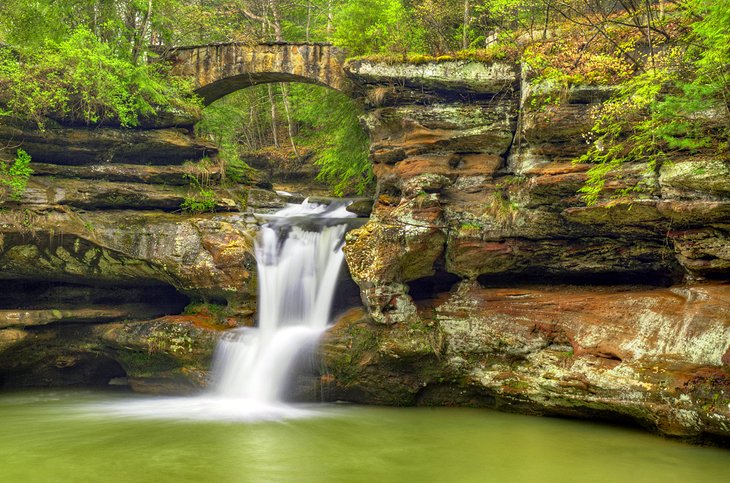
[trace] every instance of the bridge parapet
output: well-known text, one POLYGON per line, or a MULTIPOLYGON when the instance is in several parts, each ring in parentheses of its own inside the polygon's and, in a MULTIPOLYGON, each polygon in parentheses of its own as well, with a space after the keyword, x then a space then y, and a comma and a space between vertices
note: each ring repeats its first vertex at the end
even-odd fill
POLYGON ((258 44, 226 43, 176 48, 165 55, 165 59, 171 61, 173 74, 192 77, 198 92, 203 98, 206 105, 236 90, 254 85, 273 82, 300 82, 316 84, 336 89, 350 95, 354 87, 344 73, 345 52, 329 44, 315 43, 276 43, 258 44))

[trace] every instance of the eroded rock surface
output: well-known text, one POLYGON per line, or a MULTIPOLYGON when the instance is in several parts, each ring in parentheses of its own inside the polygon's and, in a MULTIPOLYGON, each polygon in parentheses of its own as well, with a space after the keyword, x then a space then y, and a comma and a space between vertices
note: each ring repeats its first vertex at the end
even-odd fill
POLYGON ((533 413, 633 420, 665 435, 730 438, 730 342, 728 226, 730 205, 725 180, 730 163, 709 153, 689 154, 655 169, 643 163, 625 164, 609 175, 598 203, 587 207, 577 192, 585 183, 590 165, 571 162, 588 149, 584 136, 592 125, 591 110, 611 95, 611 87, 577 87, 562 91, 531 83, 525 72, 504 65, 476 77, 449 82, 438 68, 352 64, 350 74, 367 93, 367 113, 364 124, 372 139, 371 156, 379 183, 370 223, 347 234, 346 256, 353 278, 360 287, 365 311, 347 314, 328 334, 323 351, 330 373, 322 378, 330 397, 382 404, 466 404, 533 413), (639 192, 625 189, 639 184, 645 188, 639 192))
POLYGON ((376 323, 362 311, 343 318, 328 332, 322 349, 328 372, 322 379, 328 398, 392 405, 464 405, 493 407, 509 411, 631 421, 666 435, 699 440, 706 436, 726 438, 730 433, 730 284, 703 284, 690 287, 661 288, 634 286, 599 287, 595 286, 527 286, 515 288, 485 288, 465 281, 448 294, 421 304, 410 321, 387 326, 376 323))
MULTIPOLYGON (((348 233, 345 251, 350 273, 359 288, 363 308, 350 310, 326 335, 321 353, 328 369, 319 382, 326 398, 395 405, 476 405, 520 412, 629 420, 664 434, 692 439, 730 438, 730 201, 728 197, 728 161, 708 152, 693 153, 653 168, 643 163, 627 164, 609 175, 597 205, 585 206, 578 193, 591 166, 571 161, 585 151, 592 109, 612 94, 611 87, 573 87, 564 91, 531 83, 527 72, 514 65, 450 62, 409 65, 354 60, 345 66, 347 82, 362 99, 377 183, 376 199, 352 210, 372 216, 367 224, 348 233), (625 190, 639 183, 645 188, 640 192, 625 190)), ((0 284, 24 283, 36 301, 28 305, 0 291, 0 385, 105 384, 114 377, 141 391, 186 392, 204 386, 215 339, 228 327, 252 324, 256 288, 252 242, 257 225, 249 210, 273 211, 293 199, 260 186, 223 190, 214 162, 201 171, 184 162, 188 156, 197 161, 211 148, 175 129, 120 134, 108 130, 19 135, 17 128, 0 128, 0 137, 22 139, 38 164, 38 173, 21 203, 7 203, 0 220, 0 284), (186 175, 214 181, 216 214, 185 214, 174 208, 195 192, 179 179, 186 175), (180 314, 189 301, 225 304, 217 313, 180 314), (164 310, 154 306, 136 286, 168 302, 164 310), (67 299, 59 299, 47 284, 63 284, 67 299)))
POLYGON ((220 330, 238 325, 251 325, 255 306, 256 286, 253 240, 259 224, 247 207, 249 186, 223 186, 215 148, 191 135, 188 129, 169 128, 127 129, 63 127, 50 123, 44 132, 8 121, 0 125, 0 160, 11 160, 18 146, 30 153, 34 172, 20 201, 2 200, 0 226, 0 386, 69 385, 125 383, 140 391, 185 392, 205 386, 214 344, 220 330), (213 323, 194 324, 180 315, 190 302, 217 307, 213 323), (204 188, 213 194, 205 209, 216 213, 197 213, 184 210, 187 200, 202 201, 204 188))

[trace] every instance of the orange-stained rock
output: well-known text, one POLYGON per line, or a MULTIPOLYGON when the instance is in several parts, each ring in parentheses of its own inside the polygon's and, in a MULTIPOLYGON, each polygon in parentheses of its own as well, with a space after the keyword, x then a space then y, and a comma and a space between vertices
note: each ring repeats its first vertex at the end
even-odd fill
POLYGON ((374 173, 380 178, 390 175, 395 175, 402 179, 408 179, 422 174, 441 175, 452 177, 482 175, 491 177, 502 164, 502 160, 499 156, 487 154, 466 154, 458 156, 454 159, 453 155, 424 155, 408 157, 394 164, 378 164, 374 166, 374 173))
POLYGON ((372 325, 364 314, 359 321, 342 320, 326 336, 323 351, 331 379, 325 382, 331 398, 373 403, 396 404, 473 404, 529 413, 628 419, 663 434, 697 440, 706 437, 718 437, 730 443, 730 285, 721 283, 663 288, 635 286, 529 286, 509 288, 483 288, 465 281, 448 295, 436 298, 418 310, 420 320, 394 326, 372 325), (345 363, 342 354, 352 354, 354 364, 345 363), (358 350, 343 350, 343 343, 358 350))

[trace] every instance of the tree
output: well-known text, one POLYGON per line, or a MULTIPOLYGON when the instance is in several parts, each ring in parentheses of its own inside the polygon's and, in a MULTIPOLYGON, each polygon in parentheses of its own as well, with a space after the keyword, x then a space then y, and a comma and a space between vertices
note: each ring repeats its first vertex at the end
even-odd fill
POLYGON ((377 53, 398 53, 405 54, 412 51, 422 51, 423 39, 423 32, 415 25, 409 12, 400 0, 353 0, 346 3, 338 10, 333 19, 334 31, 332 38, 334 43, 347 49, 351 55, 363 55, 377 53))
POLYGON ((600 108, 593 129, 596 139, 591 148, 580 160, 596 163, 589 173, 589 180, 581 190, 588 205, 595 203, 604 185, 606 175, 626 162, 645 161, 653 170, 680 154, 703 151, 727 158, 730 144, 730 36, 726 27, 730 21, 730 5, 707 0, 689 0, 682 4, 684 13, 690 21, 688 34, 675 41, 673 47, 652 55, 652 60, 642 72, 623 84, 616 95, 600 108))

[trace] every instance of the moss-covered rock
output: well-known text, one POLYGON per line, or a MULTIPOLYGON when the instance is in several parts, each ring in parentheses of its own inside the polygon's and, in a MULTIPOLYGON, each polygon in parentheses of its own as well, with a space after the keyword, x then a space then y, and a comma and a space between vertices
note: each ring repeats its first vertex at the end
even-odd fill
POLYGON ((727 199, 730 194, 730 160, 719 158, 694 157, 686 159, 680 159, 662 164, 659 178, 664 198, 695 198, 699 197, 727 199))
POLYGON ((213 354, 219 333, 207 324, 202 326, 193 321, 172 317, 144 322, 104 325, 96 329, 104 344, 106 344, 114 358, 119 361, 126 373, 133 388, 141 392, 180 392, 185 389, 189 392, 206 386, 213 354))

